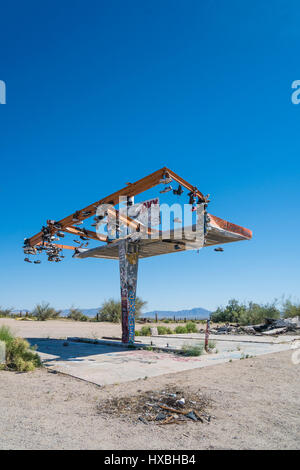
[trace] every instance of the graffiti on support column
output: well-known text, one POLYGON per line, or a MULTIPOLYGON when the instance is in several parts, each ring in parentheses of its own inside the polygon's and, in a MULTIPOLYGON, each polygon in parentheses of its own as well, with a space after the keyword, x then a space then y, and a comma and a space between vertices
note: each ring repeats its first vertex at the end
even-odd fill
POLYGON ((121 306, 122 326, 122 341, 124 342, 128 342, 128 338, 129 334, 128 329, 128 315, 127 296, 127 289, 122 289, 121 287, 121 306))
POLYGON ((121 297, 121 310, 122 332, 122 342, 128 342, 128 318, 127 295, 126 269, 125 262, 126 264, 126 254, 125 241, 120 243, 119 248, 120 270, 121 297))
POLYGON ((135 318, 136 296, 137 273, 138 263, 138 254, 134 253, 129 255, 130 257, 126 259, 127 276, 127 283, 128 305, 128 320, 129 340, 130 344, 134 342, 135 332, 135 318))
POLYGON ((133 343, 135 338, 135 302, 136 296, 135 289, 129 288, 128 291, 128 335, 129 343, 133 343))
POLYGON ((137 246, 133 246, 128 243, 129 242, 125 240, 120 242, 119 247, 120 274, 121 288, 121 299, 122 321, 122 342, 134 342, 135 330, 135 310, 136 288, 137 277, 138 259, 137 246))

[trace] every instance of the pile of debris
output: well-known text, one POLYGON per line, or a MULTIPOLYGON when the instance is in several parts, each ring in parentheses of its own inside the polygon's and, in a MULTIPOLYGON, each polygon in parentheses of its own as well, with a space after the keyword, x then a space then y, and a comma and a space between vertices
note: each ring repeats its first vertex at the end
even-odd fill
POLYGON ((139 421, 145 424, 163 425, 168 424, 182 424, 185 422, 205 422, 209 423, 212 417, 204 410, 210 405, 210 400, 200 392, 194 394, 181 391, 181 390, 169 388, 167 390, 161 391, 150 391, 131 397, 115 398, 107 400, 98 404, 98 413, 127 418, 129 417, 139 421))
POLYGON ((211 329, 210 332, 212 334, 242 334, 263 335, 267 335, 269 336, 282 334, 286 333, 295 335, 300 334, 300 319, 298 316, 293 318, 281 319, 265 319, 265 323, 255 325, 243 326, 238 325, 240 324, 232 325, 226 325, 211 329))

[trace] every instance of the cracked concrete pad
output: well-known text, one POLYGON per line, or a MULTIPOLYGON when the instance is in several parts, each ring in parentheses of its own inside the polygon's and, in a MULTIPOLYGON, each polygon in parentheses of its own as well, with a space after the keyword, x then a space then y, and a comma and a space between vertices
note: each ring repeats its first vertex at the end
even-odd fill
MULTIPOLYGON (((105 344, 100 342, 96 344, 75 342, 55 339, 29 338, 30 343, 38 346, 37 350, 47 368, 91 382, 100 386, 125 382, 193 369, 205 367, 230 361, 242 359, 247 356, 254 356, 287 350, 291 348, 291 344, 287 342, 281 343, 245 341, 234 341, 218 339, 216 343, 217 353, 204 355, 197 357, 185 357, 178 354, 140 349, 129 349, 120 347, 117 343, 105 344)), ((194 338, 174 338, 167 338, 168 344, 177 348, 184 344, 200 341, 194 338)), ((154 343, 163 346, 166 342, 166 338, 152 338, 154 343)), ((148 338, 138 338, 144 341, 148 338)))

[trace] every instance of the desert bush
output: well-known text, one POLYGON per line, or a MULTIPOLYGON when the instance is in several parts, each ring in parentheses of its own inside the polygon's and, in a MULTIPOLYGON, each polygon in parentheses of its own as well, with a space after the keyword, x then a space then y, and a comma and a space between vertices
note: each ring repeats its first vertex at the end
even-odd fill
POLYGON ((163 326, 157 326, 158 334, 158 335, 171 334, 174 332, 170 328, 163 326))
POLYGON ((38 355, 25 339, 14 336, 8 327, 2 326, 0 329, 0 340, 5 342, 6 350, 6 368, 17 371, 22 372, 32 371, 37 367, 41 367, 41 361, 38 355))
POLYGON ((243 325, 263 323, 267 317, 268 318, 276 319, 280 318, 280 312, 276 305, 276 301, 272 302, 274 303, 259 304, 252 302, 248 302, 247 310, 245 314, 241 316, 239 323, 243 325))
POLYGON ((288 299, 283 302, 282 311, 284 319, 285 318, 291 318, 296 316, 300 316, 300 303, 294 303, 290 300, 288 299))
POLYGON ((179 325, 175 328, 175 333, 178 334, 184 334, 188 332, 185 326, 179 325))
POLYGON ((116 301, 113 299, 109 299, 103 303, 100 310, 99 311, 99 321, 104 321, 108 322, 119 323, 121 319, 121 303, 120 301, 116 301))
POLYGON ((197 333, 198 331, 196 324, 192 321, 190 321, 186 323, 186 326, 185 326, 188 333, 197 333))
POLYGON ((61 312, 56 310, 52 307, 51 307, 49 303, 42 302, 41 304, 37 304, 31 313, 31 315, 37 319, 38 320, 44 321, 50 319, 54 319, 59 317, 61 312))
MULTIPOLYGON (((109 299, 103 303, 99 311, 99 321, 103 321, 117 323, 121 322, 121 302, 113 299, 109 299)), ((137 319, 140 317, 142 309, 146 306, 147 302, 138 297, 137 296, 135 304, 135 318, 137 319)))
POLYGON ((6 346, 6 347, 14 340, 14 336, 9 328, 10 327, 4 326, 3 325, 0 329, 0 341, 1 341, 5 342, 6 346))
POLYGON ((216 341, 212 340, 209 340, 208 343, 208 349, 212 350, 216 348, 216 341))
POLYGON ((216 311, 211 314, 211 320, 216 323, 221 322, 231 323, 234 322, 241 324, 241 325, 256 324, 264 322, 265 318, 271 318, 276 319, 280 317, 280 312, 276 306, 276 302, 263 304, 259 304, 252 302, 247 303, 249 304, 240 303, 235 299, 230 299, 226 307, 218 307, 216 311))
POLYGON ((140 331, 140 335, 143 336, 151 336, 151 331, 149 326, 143 326, 140 331))
POLYGON ((88 321, 89 319, 87 316, 83 314, 81 310, 73 307, 71 307, 68 314, 67 318, 76 321, 88 321))
POLYGON ((13 310, 12 308, 8 308, 4 309, 0 307, 0 318, 3 317, 1 318, 5 317, 9 317, 12 316, 12 312, 13 310))
POLYGON ((216 311, 211 314, 211 320, 216 323, 221 322, 237 322, 240 317, 246 312, 246 305, 242 304, 241 304, 235 299, 230 299, 226 307, 218 307, 216 311))
POLYGON ((181 353, 182 354, 186 356, 199 356, 203 354, 204 348, 203 344, 199 343, 200 344, 187 344, 183 345, 180 351, 181 353))

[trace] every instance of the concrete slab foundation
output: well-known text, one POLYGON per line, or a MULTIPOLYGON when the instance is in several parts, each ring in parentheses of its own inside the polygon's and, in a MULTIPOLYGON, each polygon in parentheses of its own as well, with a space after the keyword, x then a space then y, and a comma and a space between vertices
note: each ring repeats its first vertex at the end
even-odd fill
POLYGON ((99 340, 97 344, 53 339, 29 338, 30 343, 38 345, 37 351, 40 355, 46 367, 93 383, 101 386, 104 385, 125 382, 198 368, 240 359, 247 356, 254 356, 287 350, 291 349, 294 339, 293 337, 285 337, 284 341, 276 342, 276 338, 267 338, 268 341, 254 341, 254 337, 244 337, 236 341, 237 337, 233 340, 217 337, 216 346, 218 353, 210 354, 205 354, 199 357, 185 357, 171 352, 172 350, 180 349, 183 344, 194 344, 204 340, 200 336, 180 337, 172 335, 172 338, 166 337, 139 337, 145 345, 151 341, 162 347, 169 347, 171 353, 141 349, 129 349, 124 346, 119 347, 122 343, 112 341, 108 342, 99 340))

